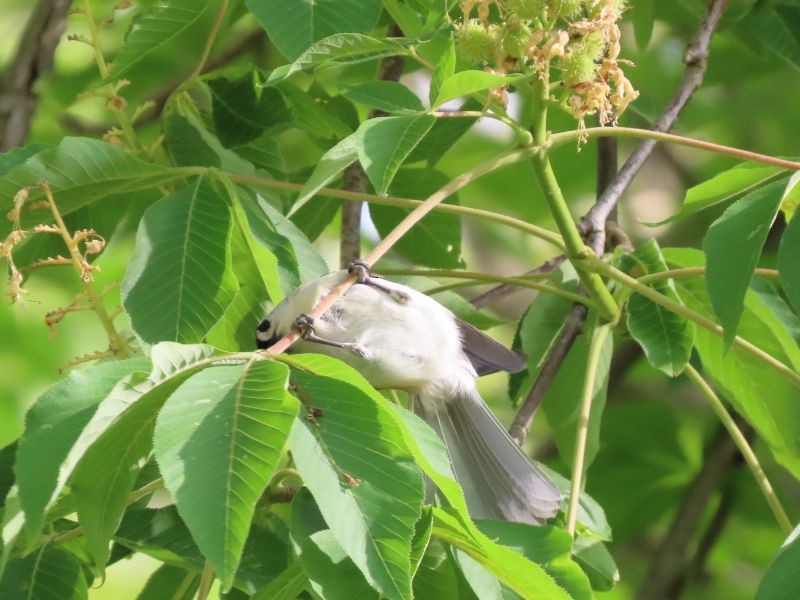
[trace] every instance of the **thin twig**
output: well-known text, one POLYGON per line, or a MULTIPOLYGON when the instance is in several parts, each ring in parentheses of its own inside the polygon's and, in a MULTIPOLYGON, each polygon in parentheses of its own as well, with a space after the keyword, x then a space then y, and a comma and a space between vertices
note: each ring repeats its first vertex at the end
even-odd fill
POLYGON ((220 29, 229 4, 229 0, 222 0, 220 7, 201 54, 199 61, 189 77, 191 79, 198 76, 202 73, 220 29))
MULTIPOLYGON (((653 131, 666 132, 672 128, 680 113, 703 82, 712 38, 729 0, 710 0, 705 16, 686 49, 684 56, 686 67, 682 81, 668 105, 653 125, 653 131)), ((607 219, 617 205, 621 197, 652 152, 656 144, 655 140, 647 140, 639 146, 628 159, 613 181, 605 190, 603 194, 584 219, 582 224, 584 232, 589 234, 589 245, 597 252, 602 252, 605 242, 605 227, 607 219)))
POLYGON ((788 535, 793 531, 793 526, 760 464, 747 439, 714 391, 693 366, 687 364, 686 371, 689 378, 695 383, 706 398, 728 432, 751 470, 755 479, 784 534, 788 535))
MULTIPOLYGON (((508 283, 503 283, 470 300, 470 302, 475 308, 480 309, 522 288, 508 283)), ((527 272, 525 275, 547 274, 558 268, 567 258, 563 255, 559 255, 547 261, 538 267, 527 272)))
POLYGON ((38 96, 34 91, 34 86, 39 78, 52 70, 54 54, 65 28, 71 0, 40 0, 32 12, 24 30, 21 34, 18 48, 14 56, 5 68, 5 73, 0 82, 0 153, 25 143, 38 103, 38 96))

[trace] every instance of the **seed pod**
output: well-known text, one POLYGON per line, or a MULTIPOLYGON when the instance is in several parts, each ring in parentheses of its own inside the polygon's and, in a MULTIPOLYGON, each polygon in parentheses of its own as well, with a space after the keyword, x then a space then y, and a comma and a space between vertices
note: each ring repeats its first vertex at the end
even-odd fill
POLYGON ((543 13, 546 7, 546 0, 503 0, 503 7, 508 13, 522 20, 533 20, 539 18, 543 13))
POLYGON ((550 0, 550 5, 552 13, 559 17, 570 18, 578 14, 581 9, 584 0, 550 0))
POLYGON ((457 37, 457 52, 460 58, 470 62, 476 63, 486 61, 493 56, 495 48, 495 39, 494 32, 486 27, 477 20, 472 19, 458 30, 457 37))
POLYGON ((596 31, 570 43, 568 47, 568 53, 561 58, 562 79, 566 85, 571 87, 579 83, 594 80, 598 69, 597 61, 602 57, 605 49, 605 38, 602 31, 596 31))
POLYGON ((502 45, 503 53, 507 56, 515 58, 521 58, 525 56, 528 47, 531 39, 531 32, 530 28, 521 22, 514 23, 516 24, 506 26, 502 32, 502 45))

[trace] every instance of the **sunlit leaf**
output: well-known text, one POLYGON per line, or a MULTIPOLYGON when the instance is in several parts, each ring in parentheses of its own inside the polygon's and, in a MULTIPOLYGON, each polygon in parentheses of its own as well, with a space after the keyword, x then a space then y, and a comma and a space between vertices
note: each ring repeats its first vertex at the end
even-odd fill
POLYGON ((780 281, 786 296, 796 311, 800 312, 800 216, 795 215, 788 225, 782 236, 778 256, 778 267, 780 275, 780 281))
POLYGON ((709 228, 703 242, 703 247, 707 260, 706 278, 708 289, 715 311, 724 329, 724 338, 726 346, 730 345, 736 334, 746 294, 765 241, 779 208, 784 187, 783 182, 773 182, 743 197, 730 206, 709 228))
POLYGON ((320 189, 328 184, 350 165, 358 159, 358 147, 360 140, 356 134, 352 134, 340 141, 328 150, 318 161, 311 175, 307 180, 297 198, 289 216, 294 214, 316 194, 320 189))
POLYGON ((454 74, 443 81, 436 99, 432 104, 434 108, 451 100, 515 82, 520 77, 515 75, 498 75, 484 71, 466 70, 454 74))
POLYGON ((448 37, 447 42, 441 54, 438 58, 434 72, 431 78, 431 82, 429 92, 429 102, 434 106, 444 82, 453 76, 455 69, 456 62, 455 45, 452 33, 448 37))
POLYGON ((360 142, 358 149, 359 161, 378 194, 385 195, 387 190, 399 168, 415 147, 431 128, 436 120, 432 115, 422 115, 418 116, 406 116, 374 118, 363 123, 357 132, 360 142))
POLYGON ((134 252, 121 287, 123 304, 138 335, 147 342, 174 341, 189 343, 201 341, 211 326, 220 318, 235 295, 237 283, 232 271, 229 243, 230 235, 230 211, 225 201, 204 178, 199 177, 190 185, 152 205, 146 212, 140 224, 134 252))
POLYGON ((246 0, 246 5, 267 31, 272 41, 288 59, 293 60, 297 58, 314 43, 334 34, 354 32, 364 33, 370 31, 376 24, 382 9, 380 0, 316 0, 312 2, 300 1, 287 4, 282 0, 246 0))
POLYGON ((417 114, 425 110, 419 98, 406 86, 394 81, 377 80, 347 87, 342 90, 342 95, 356 103, 392 114, 417 114))
POLYGON ((296 408, 296 400, 286 392, 288 369, 279 363, 263 360, 244 365, 213 367, 191 377, 170 396, 159 414, 154 435, 154 450, 166 486, 175 499, 177 507, 198 545, 217 573, 225 590, 230 588, 243 551, 255 507, 281 454, 296 408))

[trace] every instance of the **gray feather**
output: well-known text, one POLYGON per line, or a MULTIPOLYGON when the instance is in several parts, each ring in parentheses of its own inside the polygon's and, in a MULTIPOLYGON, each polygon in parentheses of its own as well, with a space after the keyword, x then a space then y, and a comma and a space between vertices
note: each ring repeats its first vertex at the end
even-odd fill
POLYGON ((476 372, 481 376, 500 371, 515 373, 523 370, 526 366, 526 357, 507 348, 470 324, 456 317, 456 323, 459 329, 462 341, 462 347, 476 372))
POLYGON ((437 410, 425 410, 426 402, 415 402, 414 406, 443 439, 452 463, 456 478, 464 490, 471 516, 475 518, 496 519, 535 524, 540 524, 557 513, 561 502, 560 492, 545 473, 528 458, 511 438, 477 393, 476 391, 451 400, 437 410))

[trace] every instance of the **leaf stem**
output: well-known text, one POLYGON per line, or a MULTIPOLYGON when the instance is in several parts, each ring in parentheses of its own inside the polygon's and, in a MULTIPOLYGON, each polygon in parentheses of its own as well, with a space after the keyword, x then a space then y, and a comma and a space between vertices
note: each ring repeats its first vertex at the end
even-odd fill
POLYGON ((590 344, 587 366, 584 382, 581 407, 578 422, 575 442, 569 503, 566 521, 567 530, 574 539, 580 494, 583 487, 583 478, 586 448, 594 388, 603 346, 610 329, 610 324, 605 324, 594 329, 590 344))
POLYGON ((213 570, 208 560, 206 560, 203 567, 201 574, 199 586, 197 594, 197 600, 207 600, 214 578, 213 570))
POLYGON ((688 364, 686 370, 688 377, 695 383, 706 398, 728 432, 747 463, 755 478, 758 485, 778 523, 786 535, 792 532, 793 526, 786 513, 746 437, 739 428, 721 400, 710 386, 692 365, 688 364))
MULTIPOLYGON (((619 316, 619 308, 605 284, 597 274, 583 269, 581 263, 585 245, 559 186, 546 152, 535 152, 530 159, 550 211, 563 238, 567 256, 576 268, 580 278, 589 295, 594 301, 599 314, 605 321, 614 322, 619 316)), ((533 104, 532 127, 534 141, 543 148, 546 144, 547 130, 546 132, 547 104, 549 94, 548 83, 537 79, 533 84, 533 104)))
POLYGON ((641 139, 648 139, 691 147, 719 154, 728 155, 744 160, 758 162, 793 170, 800 170, 800 162, 783 159, 741 149, 674 134, 629 127, 593 127, 584 129, 551 134, 543 143, 547 149, 569 142, 598 137, 615 137, 641 139))
MULTIPOLYGON (((595 271, 608 277, 637 293, 642 295, 673 312, 682 316, 717 335, 722 336, 724 331, 721 326, 711 320, 649 287, 640 281, 607 264, 592 254, 585 256, 589 264, 595 271)), ((794 385, 800 388, 800 374, 776 358, 741 337, 737 336, 733 339, 735 345, 775 370, 794 385)))
POLYGON ((199 60, 195 68, 188 79, 192 79, 200 75, 203 71, 205 65, 222 24, 223 19, 229 4, 229 0, 222 0, 222 3, 216 17, 203 49, 199 60))
MULTIPOLYGON (((706 267, 688 267, 658 272, 641 276, 636 279, 641 283, 647 284, 673 278, 681 278, 705 275, 706 267)), ((755 268, 754 275, 771 279, 778 279, 779 275, 778 271, 773 269, 759 268, 755 268)))
POLYGON ((390 275, 435 277, 450 278, 460 278, 477 281, 504 283, 520 287, 540 290, 561 296, 568 300, 585 305, 590 308, 594 308, 594 304, 588 297, 550 285, 521 277, 509 277, 469 271, 438 269, 379 269, 382 274, 390 275))

